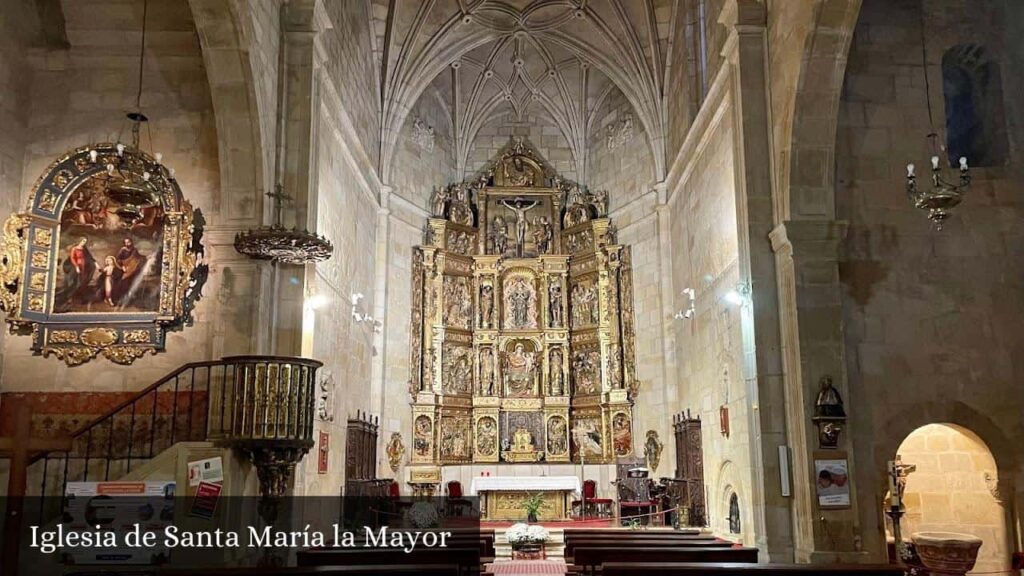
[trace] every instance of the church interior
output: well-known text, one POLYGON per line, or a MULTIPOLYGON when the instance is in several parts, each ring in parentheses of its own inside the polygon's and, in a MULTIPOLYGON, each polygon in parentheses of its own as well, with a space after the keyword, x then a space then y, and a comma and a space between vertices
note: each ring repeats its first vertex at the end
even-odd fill
MULTIPOLYGON (((5 500, 3 566, 16 574, 21 516, 34 500, 163 483, 191 498, 387 497, 408 508, 435 501, 441 517, 468 504, 479 514, 481 550, 469 573, 737 574, 759 566, 770 574, 1019 574, 1024 565, 1024 401, 1024 335, 1024 196, 1024 90, 1024 3, 1017 0, 0 0, 0 306, 9 329, 0 334, 0 494, 5 500), (518 544, 517 523, 543 527, 544 537, 518 544)), ((298 560, 330 571, 372 557, 307 553, 298 560)), ((407 566, 374 574, 435 573, 407 566)))

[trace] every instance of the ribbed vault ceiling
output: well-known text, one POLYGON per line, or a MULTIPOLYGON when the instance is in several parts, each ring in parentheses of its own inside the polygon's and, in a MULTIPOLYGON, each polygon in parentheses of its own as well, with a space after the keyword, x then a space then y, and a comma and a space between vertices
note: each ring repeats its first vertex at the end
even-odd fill
POLYGON ((579 176, 587 173, 587 147, 597 110, 612 91, 619 89, 631 104, 648 137, 659 179, 664 177, 664 83, 674 0, 374 0, 374 16, 382 84, 382 170, 389 176, 399 133, 412 107, 429 87, 449 106, 458 174, 463 172, 477 133, 488 120, 501 114, 520 120, 526 113, 547 117, 560 129, 572 151, 579 176))

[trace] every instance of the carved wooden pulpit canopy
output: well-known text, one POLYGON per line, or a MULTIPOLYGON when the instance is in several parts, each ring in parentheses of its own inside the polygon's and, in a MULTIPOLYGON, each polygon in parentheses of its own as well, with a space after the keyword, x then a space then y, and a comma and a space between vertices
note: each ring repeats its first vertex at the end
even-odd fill
POLYGON ((435 192, 424 244, 413 252, 411 360, 412 434, 411 464, 455 464, 475 462, 576 462, 583 451, 586 463, 608 462, 633 453, 632 407, 638 384, 635 374, 634 323, 630 250, 616 243, 615 231, 607 217, 607 194, 588 191, 560 179, 518 138, 478 180, 453 184, 435 192), (570 431, 587 430, 586 442, 580 445, 570 431))

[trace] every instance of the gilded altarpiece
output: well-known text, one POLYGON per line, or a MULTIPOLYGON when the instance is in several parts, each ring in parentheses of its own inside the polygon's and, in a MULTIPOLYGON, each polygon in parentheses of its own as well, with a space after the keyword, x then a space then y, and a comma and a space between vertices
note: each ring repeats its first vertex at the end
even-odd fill
POLYGON ((632 406, 638 387, 635 375, 635 342, 629 248, 616 244, 614 228, 607 217, 607 196, 562 181, 521 142, 516 140, 480 180, 455 184, 435 192, 423 245, 414 249, 410 392, 413 415, 411 464, 427 465, 478 463, 566 463, 570 462, 609 463, 633 453, 632 406))

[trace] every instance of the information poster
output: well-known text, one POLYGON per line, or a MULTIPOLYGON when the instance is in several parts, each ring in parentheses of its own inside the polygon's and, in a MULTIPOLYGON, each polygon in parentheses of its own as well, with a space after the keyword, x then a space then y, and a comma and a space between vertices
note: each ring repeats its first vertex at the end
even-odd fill
MULTIPOLYGON (((119 542, 123 542, 127 533, 136 531, 136 525, 145 530, 159 532, 173 524, 176 487, 173 481, 151 482, 69 482, 66 491, 66 507, 61 525, 66 532, 114 532, 119 542)), ((99 551, 86 548, 69 548, 62 551, 65 563, 82 564, 155 564, 165 562, 169 555, 169 547, 159 545, 143 548, 121 547, 99 551)))

